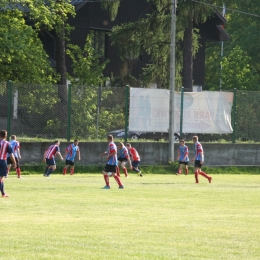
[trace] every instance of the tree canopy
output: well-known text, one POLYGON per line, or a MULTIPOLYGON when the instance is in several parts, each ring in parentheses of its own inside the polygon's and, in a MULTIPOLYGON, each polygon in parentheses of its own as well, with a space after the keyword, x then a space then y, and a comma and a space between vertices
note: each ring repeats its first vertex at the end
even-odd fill
POLYGON ((31 83, 44 83, 57 82, 60 76, 52 69, 50 62, 41 42, 37 34, 42 30, 50 30, 55 29, 59 35, 60 29, 60 25, 64 24, 69 14, 74 15, 75 13, 74 8, 68 0, 61 0, 57 1, 53 0, 48 0, 48 3, 44 0, 39 0, 35 1, 31 0, 16 1, 0 0, 0 21, 1 25, 0 32, 0 43, 1 47, 0 60, 0 81, 5 81, 9 79, 16 81, 31 83))

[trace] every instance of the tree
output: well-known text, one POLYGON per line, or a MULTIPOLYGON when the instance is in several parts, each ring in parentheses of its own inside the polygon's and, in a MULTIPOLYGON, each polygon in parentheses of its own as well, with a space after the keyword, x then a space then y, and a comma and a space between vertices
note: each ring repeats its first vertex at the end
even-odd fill
POLYGON ((124 120, 124 114, 121 107, 124 107, 124 100, 122 100, 122 89, 102 88, 103 82, 109 79, 104 77, 102 72, 109 61, 100 64, 98 57, 99 56, 94 50, 91 37, 89 36, 83 49, 74 45, 68 45, 67 53, 72 59, 73 74, 78 78, 70 77, 72 90, 71 99, 72 107, 71 105, 72 121, 72 135, 79 138, 94 138, 102 136, 104 137, 108 128, 115 127, 124 120), (113 105, 119 103, 114 101, 117 96, 121 97, 122 106, 118 105, 113 105))
POLYGON ((221 44, 207 48, 206 63, 206 84, 205 89, 219 90, 221 77, 223 80, 223 88, 227 90, 235 88, 249 90, 259 90, 260 74, 260 65, 259 58, 260 60, 259 47, 260 36, 259 32, 260 22, 260 18, 255 16, 260 8, 260 2, 255 0, 250 1, 243 1, 229 2, 226 16, 227 22, 225 29, 231 37, 230 41, 224 43, 223 58, 220 54, 221 50, 221 44), (222 72, 220 69, 222 63, 222 72), (229 9, 233 9, 232 13, 229 9))
MULTIPOLYGON (((150 0, 149 2, 154 11, 138 21, 129 23, 114 27, 111 34, 112 42, 119 50, 120 56, 122 60, 127 60, 130 53, 134 53, 135 55, 139 55, 143 52, 148 53, 151 58, 150 62, 144 70, 143 77, 143 84, 147 85, 152 82, 156 82, 159 87, 169 87, 170 46, 171 18, 171 0, 150 0)), ((198 38, 199 40, 199 33, 198 29, 194 28, 194 25, 205 22, 208 17, 212 15, 213 11, 209 6, 189 0, 185 1, 178 1, 177 16, 176 45, 176 83, 177 89, 183 86, 187 89, 192 90, 193 78, 193 59, 199 47, 198 38)))
POLYGON ((0 44, 1 48, 0 57, 0 81, 6 81, 11 79, 13 82, 40 83, 48 83, 57 81, 58 78, 51 66, 47 56, 43 49, 42 44, 35 31, 31 26, 26 25, 22 11, 17 10, 0 11, 0 21, 1 25, 0 30, 0 44))

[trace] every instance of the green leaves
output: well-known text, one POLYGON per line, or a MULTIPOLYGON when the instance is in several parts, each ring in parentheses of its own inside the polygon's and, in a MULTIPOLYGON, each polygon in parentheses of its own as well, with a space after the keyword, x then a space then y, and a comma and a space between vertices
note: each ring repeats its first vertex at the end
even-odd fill
POLYGON ((224 90, 229 90, 235 88, 242 90, 259 90, 259 86, 260 78, 259 74, 260 70, 260 57, 259 46, 260 36, 259 32, 260 24, 260 19, 253 14, 259 14, 260 6, 260 2, 255 0, 249 1, 228 1, 226 4, 228 9, 226 14, 227 24, 225 25, 225 29, 231 38, 229 42, 224 42, 223 54, 224 55, 222 60, 220 55, 221 51, 221 45, 208 48, 206 58, 206 67, 207 71, 206 80, 207 89, 219 90, 219 85, 220 79, 222 76, 222 86, 224 90), (220 69, 222 64, 222 72, 220 69), (230 9, 234 10, 231 13, 230 9))
POLYGON ((46 53, 44 52, 42 44, 35 31, 31 26, 26 25, 21 11, 17 10, 5 11, 0 12, 0 44, 1 48, 0 57, 0 81, 6 81, 10 79, 14 82, 34 82, 43 83, 55 81, 56 76, 49 63, 46 53))

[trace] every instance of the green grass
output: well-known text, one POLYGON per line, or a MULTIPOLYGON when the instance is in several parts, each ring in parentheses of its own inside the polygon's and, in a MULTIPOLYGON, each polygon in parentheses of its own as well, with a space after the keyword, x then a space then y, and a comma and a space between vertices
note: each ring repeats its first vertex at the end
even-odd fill
POLYGON ((213 181, 210 185, 205 178, 200 177, 200 184, 194 184, 194 175, 146 174, 141 178, 133 174, 127 179, 122 177, 125 189, 120 191, 111 177, 111 190, 102 190, 104 183, 102 174, 75 174, 74 176, 54 174, 49 179, 39 175, 25 175, 21 180, 12 175, 5 180, 6 192, 10 194, 10 198, 1 198, 0 206, 1 210, 1 248, 0 259, 63 259, 103 259, 107 260, 124 259, 182 259, 260 259, 260 234, 259 230, 260 202, 260 188, 259 175, 242 174, 238 175, 228 174, 213 174, 213 181))

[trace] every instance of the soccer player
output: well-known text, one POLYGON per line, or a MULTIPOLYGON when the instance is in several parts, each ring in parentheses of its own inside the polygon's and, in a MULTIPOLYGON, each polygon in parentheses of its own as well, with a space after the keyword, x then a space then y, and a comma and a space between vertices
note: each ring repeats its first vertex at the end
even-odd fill
MULTIPOLYGON (((19 159, 21 159, 20 150, 20 144, 16 139, 16 135, 12 135, 11 137, 11 141, 9 143, 12 147, 13 148, 13 152, 16 162, 16 169, 17 177, 20 178, 21 178, 21 172, 19 163, 19 159)), ((7 175, 8 177, 12 163, 12 161, 9 154, 7 154, 7 164, 8 170, 7 175)))
POLYGON ((123 189, 124 187, 121 182, 120 178, 116 172, 116 168, 118 163, 117 160, 117 148, 114 142, 113 141, 113 136, 111 135, 109 135, 107 139, 108 143, 108 147, 107 151, 101 154, 101 156, 107 156, 107 162, 102 172, 105 180, 106 186, 104 186, 104 189, 110 189, 109 178, 109 174, 111 173, 114 178, 119 186, 119 189, 123 189))
POLYGON ((120 165, 123 171, 124 171, 125 177, 129 177, 128 176, 127 168, 125 166, 128 161, 129 163, 130 168, 132 168, 130 157, 127 149, 121 141, 118 146, 120 150, 119 149, 118 165, 117 172, 120 177, 120 167, 119 169, 120 165))
POLYGON ((132 165, 131 169, 138 173, 140 177, 141 176, 142 178, 142 175, 140 169, 138 167, 140 163, 140 158, 139 154, 135 148, 131 147, 131 144, 129 143, 127 143, 126 146, 128 150, 129 154, 132 159, 132 165))
POLYGON ((200 174, 201 175, 208 179, 209 183, 211 183, 212 177, 208 176, 206 173, 201 171, 202 164, 204 163, 204 155, 203 148, 201 144, 198 140, 198 136, 193 136, 193 142, 195 145, 195 155, 192 160, 195 164, 194 165, 194 169, 195 179, 196 183, 199 183, 198 175, 200 174))
POLYGON ((7 131, 5 130, 1 130, 0 133, 0 189, 2 197, 9 197, 9 195, 5 193, 4 188, 4 177, 6 177, 7 173, 7 164, 6 160, 7 158, 7 154, 10 154, 10 158, 15 168, 16 166, 16 161, 13 154, 13 150, 11 145, 6 141, 7 135, 7 131))
POLYGON ((76 154, 78 155, 78 160, 81 160, 80 154, 80 150, 78 145, 79 143, 80 142, 76 139, 75 141, 66 148, 66 153, 64 157, 66 158, 66 161, 65 166, 63 170, 63 175, 66 175, 67 169, 70 165, 70 175, 73 175, 74 173, 75 164, 74 161, 76 154))
POLYGON ((189 154, 188 148, 185 144, 185 142, 182 138, 182 140, 180 140, 180 145, 177 152, 178 152, 178 156, 177 159, 179 162, 179 166, 178 173, 176 173, 177 175, 182 173, 182 165, 185 165, 185 174, 188 175, 188 168, 189 158, 188 154, 189 154))
POLYGON ((58 155, 62 161, 63 159, 63 158, 60 152, 59 145, 60 145, 60 141, 55 141, 54 144, 49 147, 44 153, 43 161, 47 164, 44 175, 45 177, 49 177, 50 175, 56 168, 55 156, 58 155))

